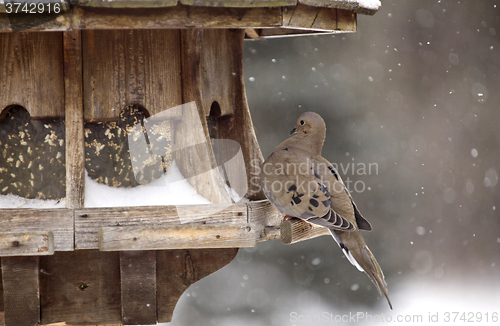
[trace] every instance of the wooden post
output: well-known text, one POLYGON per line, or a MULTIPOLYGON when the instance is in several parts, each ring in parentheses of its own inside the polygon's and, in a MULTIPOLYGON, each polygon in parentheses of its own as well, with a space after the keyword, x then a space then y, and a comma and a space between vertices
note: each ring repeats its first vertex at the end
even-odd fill
POLYGON ((83 117, 82 75, 81 31, 63 32, 64 56, 65 115, 66 143, 66 208, 78 208, 83 207, 84 202, 85 170, 84 132, 83 117))
POLYGON ((40 304, 39 281, 39 258, 33 256, 29 257, 1 257, 3 290, 5 317, 5 324, 9 326, 14 325, 38 326, 40 321, 40 304))
POLYGON ((305 240, 310 239, 324 235, 329 235, 330 233, 329 229, 309 223, 305 222, 302 220, 295 218, 291 218, 293 219, 283 221, 280 226, 281 234, 281 242, 284 244, 291 244, 305 240))
POLYGON ((157 307, 156 300, 156 251, 122 251, 120 254, 120 262, 121 312, 123 325, 156 325, 157 317, 156 311, 157 307))

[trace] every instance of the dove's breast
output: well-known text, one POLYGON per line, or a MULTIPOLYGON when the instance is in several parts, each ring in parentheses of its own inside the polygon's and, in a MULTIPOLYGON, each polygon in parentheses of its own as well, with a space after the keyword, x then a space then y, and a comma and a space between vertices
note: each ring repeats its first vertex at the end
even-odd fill
POLYGON ((283 148, 275 150, 263 164, 260 172, 261 185, 266 196, 282 213, 293 217, 308 218, 314 216, 322 216, 328 213, 330 205, 330 195, 324 185, 322 179, 315 170, 315 159, 310 155, 295 148, 283 148))

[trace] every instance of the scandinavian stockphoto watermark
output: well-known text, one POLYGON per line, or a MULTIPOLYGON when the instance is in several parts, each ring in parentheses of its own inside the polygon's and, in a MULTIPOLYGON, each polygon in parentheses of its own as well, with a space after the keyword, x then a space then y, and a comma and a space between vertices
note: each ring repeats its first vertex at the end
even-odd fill
POLYGON ((467 323, 480 323, 484 322, 488 323, 492 322, 497 323, 500 319, 498 312, 447 311, 438 311, 416 314, 401 314, 395 315, 380 313, 382 314, 375 314, 360 311, 341 314, 329 312, 325 311, 321 313, 311 314, 302 314, 295 311, 291 311, 289 317, 289 321, 295 325, 317 323, 345 324, 346 323, 352 324, 359 323, 386 323, 417 324, 442 323, 448 324, 467 323))
POLYGON ((343 185, 331 178, 324 178, 325 175, 332 174, 339 178, 339 173, 343 176, 342 179, 346 188, 351 192, 361 193, 372 189, 361 178, 365 176, 379 175, 379 168, 377 163, 352 162, 344 163, 333 163, 331 164, 320 162, 307 158, 304 162, 298 163, 287 163, 265 164, 261 165, 259 160, 251 160, 252 168, 251 184, 259 188, 262 185, 266 188, 278 193, 284 189, 288 189, 293 185, 297 188, 299 192, 307 192, 312 193, 321 185, 336 192, 343 191, 343 185), (284 179, 280 182, 277 181, 271 182, 265 177, 272 175, 294 175, 296 179, 284 179), (310 175, 312 178, 299 178, 299 175, 310 175), (259 176, 263 176, 262 181, 259 176))

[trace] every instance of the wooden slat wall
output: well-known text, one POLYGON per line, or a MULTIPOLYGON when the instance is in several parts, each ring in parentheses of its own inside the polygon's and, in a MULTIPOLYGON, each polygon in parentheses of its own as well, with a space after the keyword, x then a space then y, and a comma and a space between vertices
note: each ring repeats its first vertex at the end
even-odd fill
POLYGON ((25 107, 29 112, 32 118, 59 117, 64 116, 64 98, 62 38, 62 33, 58 32, 48 33, 32 33, 21 32, 17 33, 0 33, 0 111, 8 106, 16 104, 25 107))
POLYGON ((83 75, 84 95, 84 117, 86 121, 93 121, 116 120, 121 110, 127 105, 138 104, 146 108, 151 116, 168 109, 182 104, 181 89, 179 34, 179 30, 142 30, 100 31, 88 30, 83 32, 83 53, 84 71, 83 75))
POLYGON ((41 308, 42 324, 47 324, 64 321, 70 325, 121 324, 120 271, 120 261, 118 252, 100 252, 96 250, 87 250, 71 252, 58 252, 51 256, 40 257, 40 290, 42 294, 41 301, 41 308))
POLYGON ((39 280, 39 257, 1 257, 4 305, 6 325, 15 325, 38 326, 40 321, 40 303, 39 280))

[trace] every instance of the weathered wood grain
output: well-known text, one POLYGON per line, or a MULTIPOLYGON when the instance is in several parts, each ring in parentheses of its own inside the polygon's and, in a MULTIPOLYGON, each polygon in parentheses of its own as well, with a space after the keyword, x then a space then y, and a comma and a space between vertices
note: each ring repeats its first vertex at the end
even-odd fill
POLYGON ((120 265, 121 307, 122 321, 123 325, 156 325, 157 321, 156 286, 156 251, 135 251, 133 252, 120 252, 120 265))
POLYGON ((265 241, 279 238, 279 227, 282 216, 266 199, 247 203, 233 204, 192 205, 170 206, 99 208, 61 209, 6 209, 0 210, 0 229, 4 232, 15 232, 22 233, 39 231, 44 232, 52 232, 54 236, 54 251, 70 251, 74 249, 99 249, 99 228, 114 227, 141 227, 150 228, 188 225, 197 228, 203 225, 236 227, 249 225, 256 241, 265 241), (76 241, 73 249, 73 239, 76 241))
POLYGON ((17 33, 0 33, 0 112, 8 106, 17 104, 22 106, 28 110, 32 118, 59 117, 64 116, 64 97, 62 39, 62 33, 57 32, 51 33, 30 33, 21 32, 17 33))
MULTIPOLYGON (((174 7, 156 8, 137 8, 133 10, 125 10, 118 8, 104 8, 76 7, 63 15, 39 25, 32 26, 33 15, 19 15, 17 18, 20 26, 26 26, 31 31, 61 31, 83 29, 171 29, 194 28, 236 28, 259 27, 277 27, 281 25, 281 7, 265 8, 222 8, 178 5, 174 7)), ((0 19, 0 31, 8 32, 13 30, 8 19, 0 19)))
POLYGON ((116 208, 88 208, 75 210, 75 249, 98 249, 99 239, 98 232, 99 228, 108 227, 131 227, 135 226, 148 227, 167 227, 191 224, 216 225, 241 225, 241 223, 247 221, 246 211, 247 209, 245 204, 234 204, 228 207, 222 203, 218 205, 196 205, 170 206, 138 207, 116 208))
POLYGON ((157 270, 162 272, 157 274, 157 294, 158 316, 158 322, 170 322, 171 320, 175 305, 182 294, 190 285, 223 267, 232 261, 236 255, 238 250, 236 247, 229 249, 199 249, 185 250, 181 249, 177 250, 157 251, 157 270))
POLYGON ((33 232, 7 233, 4 232, 0 233, 0 256, 4 257, 7 256, 29 256, 52 255, 54 252, 54 237, 52 231, 31 231, 33 232))
POLYGON ((258 242, 278 239, 280 238, 280 233, 279 226, 284 216, 267 200, 261 200, 247 203, 248 213, 248 220, 254 230, 256 235, 256 239, 258 242))
POLYGON ((99 250, 104 251, 156 250, 175 249, 227 248, 250 247, 255 246, 255 236, 250 226, 244 222, 237 225, 199 225, 185 224, 176 226, 160 227, 149 226, 115 227, 105 227, 99 228, 99 250))
MULTIPOLYGON (((0 312, 3 312, 4 310, 4 304, 3 291, 3 287, 2 274, 0 271, 0 312)), ((3 316, 0 316, 0 326, 4 326, 1 322, 3 316)))
POLYGON ((180 45, 179 30, 131 30, 83 31, 84 89, 84 117, 86 121, 95 121, 116 120, 121 110, 127 105, 138 104, 147 109, 150 116, 181 104, 180 45))
POLYGON ((3 232, 27 233, 35 231, 52 232, 54 237, 54 251, 70 251, 74 249, 74 236, 73 211, 65 209, 2 209, 0 212, 0 229, 3 232))
POLYGON ((374 15, 378 11, 380 7, 376 7, 372 5, 367 5, 361 1, 351 0, 297 0, 302 4, 310 6, 341 9, 356 12, 354 13, 369 15, 374 15))
POLYGON ((173 157, 181 173, 188 182, 198 193, 211 202, 215 204, 225 203, 230 205, 231 199, 225 188, 222 180, 216 167, 208 134, 206 119, 201 109, 192 99, 192 97, 187 97, 185 90, 188 88, 186 80, 190 77, 188 73, 183 74, 183 97, 190 102, 183 105, 182 112, 182 119, 175 124, 174 131, 174 148, 173 157))
POLYGON ((347 10, 337 9, 337 30, 343 31, 346 32, 356 32, 357 28, 357 14, 354 12, 347 10))
POLYGON ((184 5, 198 6, 217 7, 272 7, 286 6, 295 5, 297 2, 297 0, 179 0, 184 5))
POLYGON ((235 92, 233 84, 238 78, 237 74, 233 69, 235 62, 234 51, 238 51, 239 42, 235 44, 228 29, 206 29, 204 30, 188 31, 182 33, 184 49, 182 54, 189 54, 189 56, 183 56, 183 61, 187 61, 183 66, 183 76, 188 75, 189 80, 183 84, 184 88, 189 87, 189 90, 184 89, 185 97, 190 97, 190 100, 194 100, 207 117, 210 113, 212 102, 217 101, 220 107, 221 116, 232 114, 235 106, 235 92))
MULTIPOLYGON (((230 67, 231 75, 226 81, 232 85, 232 91, 227 94, 220 94, 217 102, 220 108, 219 112, 215 114, 210 113, 209 119, 211 126, 209 133, 214 138, 234 140, 241 146, 241 150, 245 166, 245 176, 240 175, 241 167, 237 165, 225 166, 227 175, 237 176, 233 180, 246 182, 247 193, 245 197, 251 200, 257 200, 265 198, 260 188, 258 178, 258 170, 263 159, 255 134, 247 102, 243 78, 243 48, 244 30, 231 30, 218 32, 220 39, 224 38, 230 46, 229 54, 226 56, 230 67), (223 115, 224 111, 222 110, 223 100, 221 100, 223 96, 230 96, 231 100, 224 100, 234 105, 233 114, 223 115)), ((242 189, 241 185, 236 184, 230 186, 236 189, 242 189)), ((198 99, 197 103, 202 101, 198 99)))
POLYGON ((84 203, 85 169, 84 128, 83 115, 82 59, 81 36, 81 31, 63 32, 64 58, 65 115, 66 173, 66 208, 78 208, 82 207, 84 203))
POLYGON ((84 250, 86 251, 62 252, 57 252, 52 256, 44 256, 40 258, 40 290, 42 294, 41 299, 41 324, 47 324, 65 321, 68 325, 121 324, 120 273, 119 252, 100 252, 96 250, 84 250))
MULTIPOLYGON (((260 0, 256 1, 248 0, 183 0, 179 1, 175 0, 80 0, 77 5, 82 7, 105 8, 131 8, 135 9, 146 8, 158 8, 176 6, 179 2, 185 5, 215 7, 243 7, 247 8, 258 7, 269 7, 292 6, 297 4, 297 0, 260 0)), ((359 14, 372 15, 376 13, 380 8, 372 5, 367 5, 363 2, 352 0, 299 0, 300 3, 307 5, 316 7, 335 8, 353 11, 359 14)), ((59 1, 53 0, 47 0, 43 3, 60 3, 59 1)), ((6 13, 6 7, 0 6, 0 13, 6 13)), ((66 6, 62 6, 60 10, 67 10, 66 6)))
POLYGON ((183 110, 183 119, 175 128, 175 140, 177 149, 192 148, 193 150, 177 150, 174 157, 181 172, 196 191, 213 203, 231 203, 231 199, 225 188, 224 182, 219 174, 211 143, 206 116, 210 114, 212 103, 216 100, 221 102, 225 108, 225 113, 229 115, 232 111, 232 96, 230 80, 232 62, 227 58, 233 44, 227 42, 223 30, 209 31, 203 29, 181 30, 182 84, 182 92, 184 101, 189 102, 183 110), (195 106, 198 111, 192 110, 191 105, 195 106), (219 86, 211 86, 211 84, 219 84, 219 86), (216 58, 218 53, 220 59, 216 58), (194 144, 199 144, 194 148, 194 144))
POLYGON ((293 219, 282 221, 280 225, 281 242, 284 244, 291 244, 324 235, 330 235, 329 229, 319 226, 308 223, 294 217, 293 219))
POLYGON ((85 6, 101 8, 154 8, 163 7, 176 6, 178 2, 177 0, 153 0, 155 1, 147 0, 80 0, 78 3, 79 6, 85 6))
POLYGON ((5 314, 5 325, 15 325, 38 326, 40 321, 40 303, 39 280, 39 258, 33 256, 29 257, 1 257, 4 304, 5 314))

